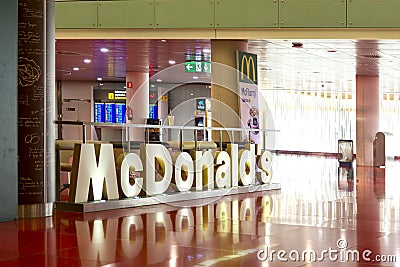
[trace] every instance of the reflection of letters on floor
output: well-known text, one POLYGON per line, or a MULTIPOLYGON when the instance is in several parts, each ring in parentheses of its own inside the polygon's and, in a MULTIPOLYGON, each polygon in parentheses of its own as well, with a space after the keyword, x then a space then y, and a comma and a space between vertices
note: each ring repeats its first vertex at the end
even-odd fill
POLYGON ((212 247, 215 242, 229 242, 235 244, 249 241, 241 236, 245 235, 252 239, 256 237, 258 233, 267 233, 265 221, 271 215, 272 200, 270 196, 264 196, 257 199, 250 199, 226 201, 195 208, 183 208, 177 211, 176 217, 166 212, 159 212, 125 217, 123 218, 88 221, 76 221, 75 226, 79 252, 83 265, 87 266, 87 261, 94 261, 94 266, 99 261, 103 264, 138 258, 143 259, 143 265, 150 265, 165 262, 171 258, 170 249, 171 245, 186 246, 191 246, 196 239, 197 247, 212 247), (227 235, 214 236, 214 229, 227 235), (261 203, 262 208, 256 211, 256 203, 261 203), (257 211, 262 213, 257 217, 257 211))
POLYGON ((91 260, 105 262, 115 262, 115 258, 116 244, 118 229, 118 219, 107 219, 105 226, 102 220, 97 220, 93 221, 93 231, 94 232, 90 233, 89 221, 76 221, 76 228, 78 241, 79 253, 81 258, 84 254, 86 258, 80 260, 91 260))

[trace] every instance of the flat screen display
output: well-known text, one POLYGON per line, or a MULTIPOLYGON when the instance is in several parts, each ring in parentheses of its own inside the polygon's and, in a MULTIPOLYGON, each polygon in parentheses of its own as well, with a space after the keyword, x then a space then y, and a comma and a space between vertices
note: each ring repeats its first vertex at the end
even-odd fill
POLYGON ((205 104, 206 100, 204 99, 196 99, 196 109, 199 110, 206 110, 206 102, 205 104))
POLYGON ((97 122, 104 122, 105 120, 105 108, 104 103, 95 103, 94 114, 94 121, 97 122))
POLYGON ((115 106, 115 122, 118 123, 125 123, 125 113, 126 111, 125 104, 120 103, 116 103, 115 106))
POLYGON ((105 121, 103 122, 108 123, 115 123, 115 104, 113 103, 105 103, 105 121))
POLYGON ((158 106, 156 105, 150 105, 149 108, 149 118, 152 119, 157 119, 158 117, 158 106))

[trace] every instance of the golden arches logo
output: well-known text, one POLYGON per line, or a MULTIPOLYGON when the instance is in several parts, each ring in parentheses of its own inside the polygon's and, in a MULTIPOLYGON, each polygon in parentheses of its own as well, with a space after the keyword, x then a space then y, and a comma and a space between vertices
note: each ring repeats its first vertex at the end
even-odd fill
POLYGON ((241 63, 241 78, 243 81, 245 73, 247 77, 251 78, 250 73, 251 75, 250 70, 252 70, 252 81, 256 83, 257 81, 256 75, 255 62, 252 56, 247 57, 246 55, 243 55, 241 63), (244 66, 246 63, 246 74, 244 71, 244 66), (252 67, 251 69, 249 68, 252 67))

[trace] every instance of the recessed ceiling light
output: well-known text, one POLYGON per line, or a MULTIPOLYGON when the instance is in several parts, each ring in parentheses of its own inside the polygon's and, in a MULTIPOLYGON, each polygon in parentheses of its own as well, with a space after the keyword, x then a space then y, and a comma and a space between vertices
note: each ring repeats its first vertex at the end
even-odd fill
POLYGON ((193 76, 193 79, 196 80, 200 77, 197 76, 193 76))
POLYGON ((157 79, 157 82, 162 82, 162 80, 161 79, 157 79))
POLYGON ((81 70, 77 67, 74 67, 73 69, 74 71, 78 71, 81 70))
POLYGON ((88 63, 86 64, 93 62, 89 59, 84 59, 84 63, 88 63))
POLYGON ((151 87, 154 88, 156 86, 152 84, 151 87))
POLYGON ((102 78, 100 77, 96 79, 99 81, 102 81, 102 78))
POLYGON ((193 94, 195 93, 190 93, 191 96, 195 95, 193 94))
POLYGON ((164 39, 162 39, 161 42, 166 42, 166 40, 164 39))
POLYGON ((101 48, 100 51, 104 53, 106 53, 110 50, 106 48, 105 48, 101 48))
POLYGON ((176 61, 172 60, 169 60, 169 64, 174 65, 172 64, 176 64, 176 61))
POLYGON ((205 48, 204 50, 203 48, 203 53, 211 53, 211 50, 207 48, 205 48))

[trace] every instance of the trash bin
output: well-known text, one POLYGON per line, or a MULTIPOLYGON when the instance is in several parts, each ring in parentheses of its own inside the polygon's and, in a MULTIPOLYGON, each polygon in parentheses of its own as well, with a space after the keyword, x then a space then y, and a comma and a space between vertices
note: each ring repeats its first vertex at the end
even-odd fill
POLYGON ((353 144, 353 141, 351 140, 340 139, 339 141, 338 139, 338 156, 339 166, 352 166, 352 162, 354 161, 353 144))
POLYGON ((380 167, 383 166, 387 166, 389 162, 393 162, 396 155, 396 152, 399 151, 396 139, 391 133, 385 132, 377 132, 373 143, 373 154, 374 166, 380 167))

